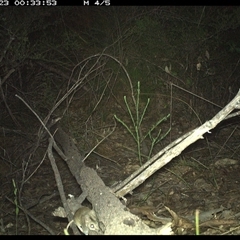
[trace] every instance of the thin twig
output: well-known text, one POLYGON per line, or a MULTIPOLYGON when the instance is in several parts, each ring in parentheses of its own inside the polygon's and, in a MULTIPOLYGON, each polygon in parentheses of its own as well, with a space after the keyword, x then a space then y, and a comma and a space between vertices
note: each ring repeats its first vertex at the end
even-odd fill
POLYGON ((114 126, 113 130, 102 139, 95 145, 83 159, 82 162, 84 162, 93 151, 107 138, 113 133, 116 127, 116 122, 114 119, 114 126))
MULTIPOLYGON (((56 233, 49 227, 41 221, 32 215, 28 210, 21 206, 18 206, 21 210, 31 218, 37 223, 47 230, 50 234, 55 235, 56 233)), ((15 203, 10 199, 6 196, 5 197, 6 199, 15 205, 15 203)))

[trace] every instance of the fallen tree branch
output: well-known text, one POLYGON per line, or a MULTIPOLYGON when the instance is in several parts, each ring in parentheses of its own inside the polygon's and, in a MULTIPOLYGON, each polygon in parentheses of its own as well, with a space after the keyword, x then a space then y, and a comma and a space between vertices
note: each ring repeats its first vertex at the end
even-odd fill
MULTIPOLYGON (((127 211, 126 208, 115 195, 109 187, 106 187, 104 183, 94 170, 90 168, 85 166, 72 138, 67 134, 59 127, 56 132, 54 136, 55 140, 60 144, 66 157, 65 160, 68 165, 70 170, 72 174, 76 179, 87 199, 92 203, 92 208, 96 213, 98 220, 99 229, 101 229, 100 234, 142 234, 155 235, 172 234, 171 222, 168 223, 160 228, 156 229, 149 228, 146 224, 144 224, 140 218, 127 211)), ((76 206, 76 204, 70 203, 76 206)), ((74 200, 72 198, 72 203, 74 200)), ((79 208, 81 207, 79 203, 79 208)), ((91 231, 88 232, 91 234, 91 231)))
POLYGON ((154 173, 168 163, 174 158, 180 154, 186 148, 193 143, 200 139, 203 139, 203 135, 206 133, 210 133, 210 130, 216 127, 217 124, 226 119, 230 116, 232 111, 239 108, 240 100, 240 89, 235 97, 235 98, 210 120, 205 123, 199 127, 189 132, 172 143, 153 157, 147 162, 139 169, 122 183, 116 186, 113 190, 118 197, 123 197, 141 184, 154 173))
POLYGON ((172 234, 171 225, 171 221, 161 227, 155 229, 148 227, 138 216, 131 214, 126 208, 113 193, 109 187, 106 187, 104 183, 94 170, 88 167, 83 166, 80 172, 82 183, 81 187, 83 191, 87 193, 87 198, 92 204, 93 208, 97 214, 99 221, 100 228, 102 228, 105 235, 130 235, 128 234, 137 235, 168 235, 172 234))
MULTIPOLYGON (((64 207, 65 211, 67 214, 67 215, 69 222, 72 220, 73 216, 71 212, 71 210, 68 205, 64 190, 60 174, 55 161, 55 158, 53 157, 52 148, 53 143, 54 139, 52 138, 50 138, 49 141, 48 151, 48 155, 52 168, 53 169, 56 182, 59 193, 64 207)), ((79 231, 78 231, 76 226, 72 225, 72 228, 75 235, 79 234, 79 231)))

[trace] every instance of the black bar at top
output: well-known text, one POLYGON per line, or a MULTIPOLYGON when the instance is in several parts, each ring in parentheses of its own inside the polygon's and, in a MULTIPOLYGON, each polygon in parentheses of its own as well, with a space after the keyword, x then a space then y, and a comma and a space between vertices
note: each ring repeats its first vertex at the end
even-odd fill
POLYGON ((59 0, 1 0, 0 3, 0 7, 9 6, 16 6, 21 7, 26 6, 33 7, 48 6, 46 7, 63 6, 92 6, 101 7, 106 6, 104 7, 115 6, 160 6, 157 2, 156 0, 147 0, 143 1, 129 0, 79 0, 75 1, 59 0))

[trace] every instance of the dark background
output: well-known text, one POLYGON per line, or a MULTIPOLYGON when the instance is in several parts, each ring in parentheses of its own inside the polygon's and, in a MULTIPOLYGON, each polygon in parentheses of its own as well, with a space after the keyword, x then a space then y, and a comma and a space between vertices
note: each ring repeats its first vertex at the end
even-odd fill
MULTIPOLYGON (((236 6, 128 6, 90 7, 84 6, 64 6, 58 7, 6 7, 0 9, 0 145, 0 162, 1 196, 0 207, 2 218, 9 216, 9 208, 13 219, 15 207, 6 200, 5 195, 14 200, 14 187, 12 182, 14 178, 19 190, 16 199, 22 199, 28 194, 37 198, 41 196, 43 191, 33 193, 25 186, 30 184, 28 178, 36 169, 36 174, 32 178, 34 188, 45 173, 52 174, 49 163, 44 163, 38 170, 37 166, 44 157, 46 143, 37 144, 40 124, 30 109, 16 95, 22 97, 38 115, 41 119, 45 118, 56 103, 70 88, 78 78, 84 79, 76 92, 59 106, 53 115, 62 117, 61 123, 71 134, 79 144, 81 151, 88 152, 99 140, 96 133, 113 125, 113 115, 115 114, 131 126, 131 120, 124 102, 124 97, 131 98, 132 90, 123 68, 124 67, 129 75, 134 93, 137 93, 137 82, 141 83, 140 103, 139 109, 143 110, 147 100, 150 97, 150 104, 145 114, 142 128, 145 132, 158 120, 170 113, 169 122, 161 126, 165 132, 171 127, 171 133, 156 145, 153 154, 177 137, 210 119, 236 95, 240 86, 240 8, 236 6), (42 171, 38 179, 38 171, 42 171), (100 57, 95 55, 103 53, 100 57)), ((114 139, 128 146, 136 147, 131 136, 121 124, 117 123, 120 133, 116 134, 114 139)), ((98 149, 100 154, 108 155, 122 164, 120 157, 116 155, 116 145, 109 145, 98 149)), ((238 126, 238 118, 222 124, 214 133, 213 139, 221 129, 231 125, 238 126)), ((113 182, 115 177, 123 178, 122 174, 129 175, 120 169, 119 175, 111 176, 113 182)), ((205 163, 216 158, 210 154, 205 163)), ((238 156, 238 145, 234 151, 234 157, 238 156)), ((48 184, 55 188, 54 180, 48 184)), ((151 144, 151 139, 147 139, 147 144, 151 144)), ((138 158, 134 163, 139 164, 138 158)), ((124 147, 123 152, 128 150, 124 147)))

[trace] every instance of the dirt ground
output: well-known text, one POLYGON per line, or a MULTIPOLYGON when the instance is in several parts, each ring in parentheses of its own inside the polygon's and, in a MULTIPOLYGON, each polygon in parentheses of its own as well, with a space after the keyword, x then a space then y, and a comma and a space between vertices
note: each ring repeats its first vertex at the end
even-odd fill
MULTIPOLYGON (((194 223, 196 219, 195 214, 199 209, 200 234, 239 234, 240 205, 238 200, 240 196, 239 185, 239 175, 240 165, 238 157, 239 141, 239 130, 236 123, 232 122, 223 124, 186 149, 183 153, 153 175, 126 197, 129 210, 144 220, 146 224, 154 228, 163 225, 162 218, 173 218, 173 228, 174 234, 196 234, 194 223), (165 207, 173 212, 171 214, 165 207)), ((52 213, 57 207, 62 205, 57 189, 53 173, 48 159, 45 154, 47 142, 42 142, 40 148, 34 153, 33 149, 34 141, 27 144, 27 140, 17 135, 10 135, 4 139, 8 151, 14 152, 15 159, 14 166, 23 166, 17 169, 7 161, 7 153, 1 162, 0 175, 1 191, 0 200, 0 216, 1 222, 0 231, 1 235, 24 234, 50 234, 47 230, 30 217, 24 209, 36 218, 47 225, 56 235, 61 235, 68 222, 64 219, 53 217, 52 213), (24 160, 29 153, 33 154, 30 161, 24 160), (23 207, 19 210, 16 206, 16 201, 23 207)), ((123 180, 133 172, 138 169, 140 164, 135 151, 136 145, 130 135, 122 125, 118 123, 114 133, 103 142, 86 160, 86 164, 96 170, 107 186, 111 186, 123 180)), ((171 133, 154 148, 154 155, 172 141, 196 126, 188 118, 180 117, 173 122, 171 133)), ((63 182, 66 195, 71 194, 77 197, 81 192, 81 190, 71 175, 65 163, 56 155, 56 159, 63 182)), ((105 116, 106 122, 98 122, 103 117, 100 113, 95 115, 91 118, 95 132, 102 136, 111 130, 113 125, 111 116, 105 116)), ((84 137, 74 129, 71 133, 80 147, 84 146, 86 139, 93 144, 95 138, 89 133, 89 139, 87 133, 84 137)), ((168 130, 169 122, 162 125, 163 132, 168 130)), ((77 128, 82 128, 73 121, 70 123, 77 128)), ((147 128, 152 118, 148 118, 148 124, 142 125, 147 128)), ((119 114, 124 120, 124 115, 119 114)), ((87 146, 83 150, 88 151, 87 146)), ((73 108, 78 107, 73 104, 73 108)), ((83 203, 88 206, 88 202, 83 203)))

